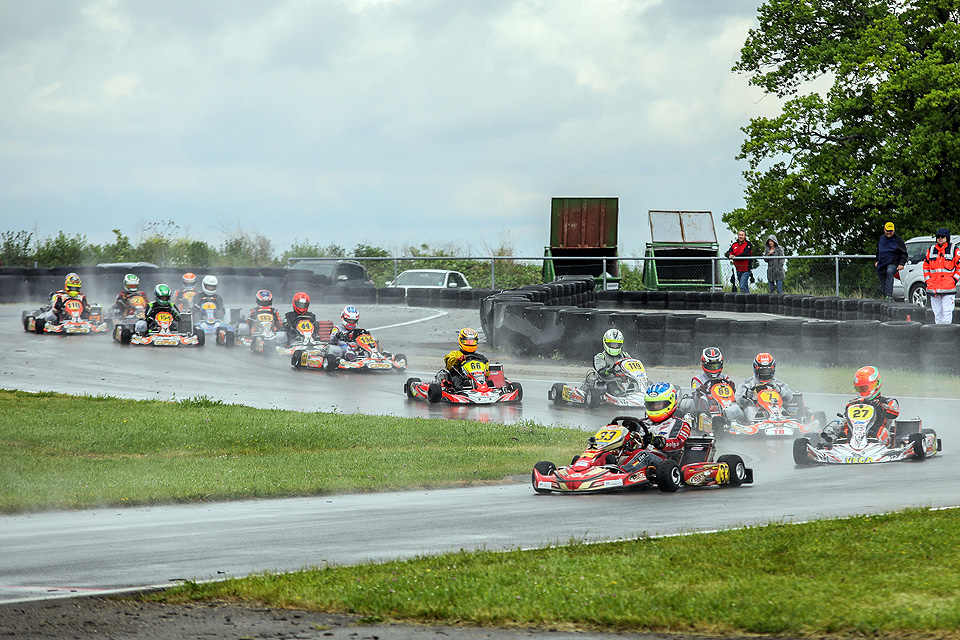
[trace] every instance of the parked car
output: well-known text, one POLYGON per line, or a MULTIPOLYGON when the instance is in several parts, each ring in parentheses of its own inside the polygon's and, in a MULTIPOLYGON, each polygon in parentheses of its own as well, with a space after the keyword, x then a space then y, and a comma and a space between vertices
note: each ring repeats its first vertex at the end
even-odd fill
POLYGON ((434 269, 412 269, 400 273, 395 280, 385 286, 392 288, 402 288, 406 291, 409 287, 424 288, 456 288, 467 289, 471 288, 466 278, 462 273, 454 271, 434 269))
POLYGON ((374 286, 373 282, 368 275, 365 268, 358 262, 354 260, 333 258, 302 258, 294 260, 288 265, 289 269, 307 270, 317 275, 322 276, 323 284, 374 286))
POLYGON ((909 239, 905 242, 908 254, 907 263, 901 271, 899 281, 895 280, 893 295, 894 299, 901 299, 921 307, 928 306, 927 296, 923 274, 923 261, 927 251, 935 242, 935 238, 931 236, 921 236, 909 239))

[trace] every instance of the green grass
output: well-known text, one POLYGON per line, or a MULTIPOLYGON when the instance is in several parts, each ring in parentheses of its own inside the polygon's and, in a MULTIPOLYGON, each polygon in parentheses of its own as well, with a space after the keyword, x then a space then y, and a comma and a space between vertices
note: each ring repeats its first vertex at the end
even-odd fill
POLYGON ((506 625, 650 632, 682 632, 702 634, 764 634, 793 637, 836 636, 960 637, 960 512, 926 510, 792 525, 776 524, 716 533, 589 545, 579 543, 530 551, 494 552, 464 552, 379 564, 309 570, 287 574, 266 574, 205 584, 189 583, 146 598, 171 604, 211 599, 250 601, 278 607, 351 614, 373 619, 452 624, 506 625))
POLYGON ((508 426, 488 423, 257 409, 198 398, 179 402, 141 401, 0 390, 0 513, 47 509, 309 495, 471 485, 501 481, 512 474, 527 474, 538 459, 563 458, 585 443, 582 430, 547 427, 527 421, 508 426))

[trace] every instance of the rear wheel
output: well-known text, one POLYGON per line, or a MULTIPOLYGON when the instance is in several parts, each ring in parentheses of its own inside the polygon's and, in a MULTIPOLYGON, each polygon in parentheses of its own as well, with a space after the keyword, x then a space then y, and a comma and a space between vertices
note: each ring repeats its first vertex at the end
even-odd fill
POLYGON ((35 328, 34 330, 36 334, 44 334, 44 329, 46 322, 44 318, 35 318, 35 328))
POLYGON ((511 390, 516 389, 517 393, 516 401, 521 401, 523 396, 523 391, 522 387, 519 383, 511 382, 510 384, 511 390))
POLYGON ((291 356, 291 365, 295 368, 300 368, 302 361, 303 349, 296 349, 291 356))
POLYGON ((401 373, 406 370, 406 358, 405 354, 399 353, 393 356, 393 360, 396 372, 401 373))
POLYGON ((552 401, 554 404, 559 405, 563 403, 562 395, 562 391, 564 386, 562 383, 554 383, 548 392, 548 400, 552 401))
POLYGON ((325 370, 330 371, 336 370, 339 366, 340 360, 337 356, 331 355, 327 355, 324 359, 324 366, 325 370))
POLYGON ((118 331, 119 335, 119 341, 121 345, 129 345, 131 341, 131 332, 129 328, 121 326, 118 331))
MULTIPOLYGON (((553 475, 556 470, 556 466, 554 463, 547 461, 541 461, 535 464, 534 468, 536 472, 543 476, 553 475)), ((536 483, 536 474, 531 475, 533 487, 536 493, 543 494, 549 494, 553 490, 538 487, 536 483)))
POLYGON ((818 428, 822 430, 826 426, 827 422, 825 412, 821 411, 813 413, 813 418, 818 424, 818 428))
POLYGON ((34 316, 27 315, 23 315, 22 320, 24 331, 29 331, 29 325, 30 321, 33 317, 34 316))
POLYGON ((809 438, 801 437, 793 441, 793 456, 795 464, 799 466, 807 466, 811 464, 811 461, 808 455, 808 447, 810 442, 809 438))
POLYGON ((742 459, 739 455, 732 454, 728 454, 719 457, 717 461, 728 466, 729 476, 727 484, 734 487, 738 487, 746 481, 747 473, 745 465, 742 459))
POLYGON ((408 378, 404 384, 404 390, 407 397, 412 399, 415 395, 413 389, 414 385, 420 383, 422 379, 416 378, 408 378))
POLYGON ((428 402, 432 403, 436 403, 440 401, 442 397, 442 393, 440 385, 437 383, 430 383, 427 392, 427 396, 428 402))
POLYGON ((655 471, 656 483, 659 490, 663 492, 676 492, 683 484, 681 471, 677 461, 666 459, 659 462, 655 465, 655 471))
POLYGON ((225 330, 224 337, 226 347, 234 347, 236 344, 236 335, 235 331, 227 329, 229 330, 225 330))
POLYGON ((600 403, 600 392, 596 389, 591 387, 587 387, 584 392, 585 404, 590 408, 595 408, 599 407, 600 403))

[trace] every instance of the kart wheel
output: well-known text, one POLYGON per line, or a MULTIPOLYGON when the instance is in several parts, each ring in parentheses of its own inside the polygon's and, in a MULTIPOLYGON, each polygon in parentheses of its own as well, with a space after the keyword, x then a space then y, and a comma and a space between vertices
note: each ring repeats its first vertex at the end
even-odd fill
POLYGON ((416 378, 408 378, 404 384, 404 390, 407 397, 411 399, 414 398, 413 385, 420 383, 422 379, 416 378))
POLYGON ((655 464, 655 476, 658 489, 663 492, 676 492, 683 484, 681 471, 677 461, 666 459, 655 464))
POLYGON ((554 404, 558 405, 562 404, 563 400, 562 397, 563 383, 554 383, 548 392, 548 400, 552 401, 554 404))
MULTIPOLYGON (((32 317, 33 316, 27 315, 23 315, 22 320, 24 331, 29 331, 29 323, 32 317)), ((26 314, 26 312, 23 313, 26 314)))
POLYGON ((580 456, 578 455, 574 455, 572 459, 570 464, 571 466, 577 462, 580 458, 580 456))
POLYGON ((427 396, 428 402, 432 403, 436 403, 440 401, 442 397, 442 393, 440 385, 437 383, 431 383, 428 387, 427 396))
POLYGON ((34 328, 36 334, 43 334, 46 322, 44 318, 36 318, 35 321, 35 330, 34 328))
POLYGON ((909 441, 913 446, 913 454, 910 459, 921 461, 925 459, 926 453, 924 446, 924 433, 913 433, 909 435, 909 441))
POLYGON ((511 390, 517 390, 517 394, 516 401, 521 401, 523 396, 523 391, 522 386, 518 383, 513 382, 509 383, 511 390))
POLYGON ((296 349, 291 356, 291 366, 295 368, 301 368, 302 364, 302 356, 305 350, 301 349, 296 349))
MULTIPOLYGON (((534 469, 541 475, 550 475, 554 474, 556 470, 556 466, 554 463, 547 461, 541 461, 535 464, 534 469)), ((553 490, 541 488, 536 485, 536 479, 535 474, 531 474, 533 487, 536 493, 543 494, 549 494, 553 490)))
POLYGON ((229 330, 224 330, 224 345, 229 348, 236 346, 236 335, 235 331, 229 330))
POLYGON ((393 355, 393 360, 395 367, 395 371, 398 373, 403 373, 406 369, 406 358, 405 354, 399 353, 393 355))
POLYGON ((799 466, 807 466, 811 464, 811 461, 808 455, 808 446, 810 442, 810 438, 802 437, 793 441, 793 456, 795 464, 799 466))
POLYGON ((600 396, 599 392, 595 389, 591 388, 587 388, 584 392, 585 404, 590 408, 595 408, 599 407, 600 403, 600 396))
POLYGON ((198 341, 197 342, 197 346, 201 347, 205 345, 205 334, 202 330, 194 334, 197 336, 198 341))
POLYGON ((120 326, 118 330, 120 344, 126 346, 130 344, 131 340, 131 333, 130 329, 126 327, 120 326))
POLYGON ((336 370, 339 366, 340 359, 336 356, 331 355, 327 355, 324 359, 324 369, 328 371, 332 371, 336 370))
POLYGON ((719 457, 717 462, 727 464, 729 471, 729 478, 727 484, 733 487, 737 487, 743 484, 747 478, 747 471, 744 463, 740 455, 728 454, 719 457))
POLYGON ((218 328, 215 332, 215 343, 219 345, 225 343, 225 330, 222 328, 218 328))

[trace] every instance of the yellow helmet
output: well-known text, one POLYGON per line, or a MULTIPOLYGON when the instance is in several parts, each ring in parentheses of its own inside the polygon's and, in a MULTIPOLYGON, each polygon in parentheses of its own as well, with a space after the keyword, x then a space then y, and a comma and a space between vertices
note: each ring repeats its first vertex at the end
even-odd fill
POLYGON ((473 353, 477 350, 479 341, 477 332, 471 328, 463 328, 459 333, 458 340, 461 351, 465 353, 473 353))
POLYGON ((64 289, 70 296, 75 297, 80 294, 82 284, 79 275, 75 273, 69 273, 65 279, 64 289))

